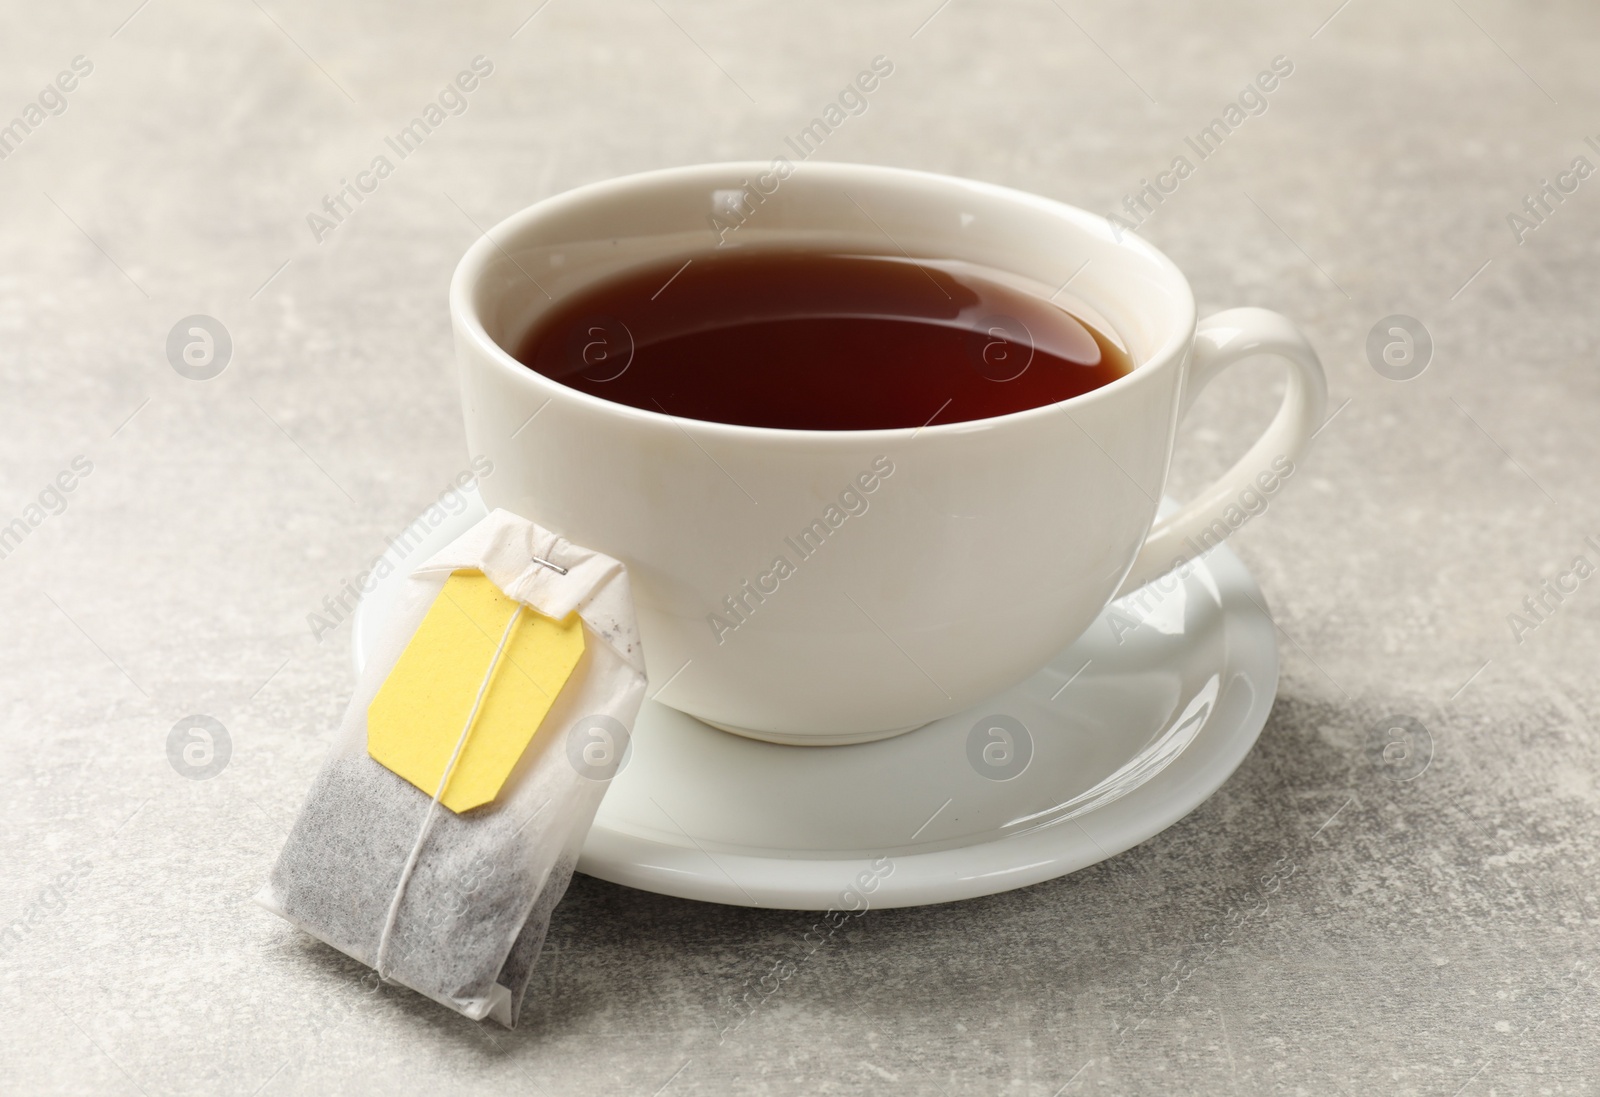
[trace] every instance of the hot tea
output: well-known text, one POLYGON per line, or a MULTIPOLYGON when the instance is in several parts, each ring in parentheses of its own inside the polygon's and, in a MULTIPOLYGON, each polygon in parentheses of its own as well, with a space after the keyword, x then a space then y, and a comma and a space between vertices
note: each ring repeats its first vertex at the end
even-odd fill
POLYGON ((759 427, 816 430, 902 428, 989 418, 1062 401, 1112 382, 1133 368, 1128 354, 1107 335, 1041 295, 1028 292, 1006 277, 969 263, 866 254, 759 250, 718 253, 630 269, 559 300, 513 351, 523 364, 572 388, 618 403, 688 418, 759 427))

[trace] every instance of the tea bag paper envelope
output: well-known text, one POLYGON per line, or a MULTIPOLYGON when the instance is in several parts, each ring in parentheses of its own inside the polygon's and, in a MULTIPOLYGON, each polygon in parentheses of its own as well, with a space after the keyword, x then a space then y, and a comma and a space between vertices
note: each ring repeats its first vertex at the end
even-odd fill
MULTIPOLYGON (((565 890, 589 828, 643 700, 646 679, 626 571, 617 560, 572 544, 508 511, 497 510, 412 572, 363 672, 336 737, 258 902, 326 943, 468 1017, 514 1023, 554 906, 565 890), (436 751, 406 760, 381 746, 375 751, 409 774, 404 777, 375 758, 368 736, 373 700, 391 691, 390 677, 453 576, 478 572, 496 589, 451 588, 477 619, 512 623, 490 639, 475 636, 477 673, 428 664, 451 689, 485 686, 476 710, 473 695, 439 710, 488 716, 509 677, 543 679, 531 694, 549 707, 523 750, 491 745, 489 771, 458 785, 453 769, 440 804, 433 801, 445 770, 436 751), (522 628, 503 607, 504 594, 561 650, 539 662, 517 647, 522 628)), ((472 758, 472 737, 458 719, 441 733, 458 766, 472 758)), ((376 707, 391 739, 410 707, 392 703, 376 707)))

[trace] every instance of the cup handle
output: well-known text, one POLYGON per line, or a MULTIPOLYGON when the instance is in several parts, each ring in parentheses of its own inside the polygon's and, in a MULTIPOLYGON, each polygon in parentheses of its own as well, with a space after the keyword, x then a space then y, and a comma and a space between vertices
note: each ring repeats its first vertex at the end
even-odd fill
POLYGON ((1258 479, 1281 479, 1282 472, 1274 463, 1301 461, 1324 418, 1327 396, 1326 377, 1317 355, 1298 328, 1283 315, 1266 309, 1247 307, 1221 311, 1198 323, 1190 370, 1178 408, 1181 420, 1205 386, 1232 364, 1257 355, 1274 355, 1291 365, 1282 405, 1264 433, 1237 463, 1179 511, 1155 522, 1117 595, 1126 594, 1163 575, 1227 537, 1241 522, 1228 520, 1229 509, 1241 514, 1240 499, 1242 492, 1268 493, 1258 479))

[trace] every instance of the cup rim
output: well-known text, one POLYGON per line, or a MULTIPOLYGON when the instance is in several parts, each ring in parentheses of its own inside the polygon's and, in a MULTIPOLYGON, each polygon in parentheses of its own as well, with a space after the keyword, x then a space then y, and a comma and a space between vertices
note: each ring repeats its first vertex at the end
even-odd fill
POLYGON ((1132 370, 1113 381, 1067 399, 994 416, 945 423, 855 430, 753 426, 680 416, 613 401, 570 387, 523 364, 489 335, 473 301, 475 286, 488 266, 525 230, 561 207, 620 192, 698 176, 741 177, 771 170, 772 164, 756 161, 729 161, 650 170, 589 183, 554 194, 512 213, 479 236, 458 261, 450 283, 449 306, 456 335, 468 339, 497 369, 507 371, 553 398, 559 396, 595 411, 644 424, 665 425, 735 440, 765 439, 819 445, 889 441, 911 434, 952 435, 1021 424, 1090 406, 1140 384, 1156 372, 1182 360, 1193 339, 1198 313, 1189 280, 1168 256, 1129 229, 1115 230, 1108 219, 1070 204, 1006 186, 939 173, 886 166, 817 160, 795 164, 796 173, 827 174, 841 180, 856 175, 958 187, 1027 207, 1068 222, 1109 244, 1128 250, 1167 278, 1174 288, 1181 315, 1158 347, 1132 370))

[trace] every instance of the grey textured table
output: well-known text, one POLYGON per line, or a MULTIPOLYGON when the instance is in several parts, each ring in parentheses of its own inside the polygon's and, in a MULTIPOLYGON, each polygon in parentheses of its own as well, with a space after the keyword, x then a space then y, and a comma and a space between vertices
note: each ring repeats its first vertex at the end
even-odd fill
MULTIPOLYGON (((1600 163, 1600 15, 1578 2, 1112 4, 1106 0, 795 5, 509 1, 463 6, 125 2, 6 7, 0 70, 0 180, 0 522, 24 521, 0 562, 3 709, 0 1090, 163 1094, 379 1092, 684 1093, 1583 1093, 1600 1091, 1595 815, 1600 579, 1571 575, 1575 556, 1600 566, 1595 295, 1600 181, 1570 166, 1600 163), (1206 805, 1156 839, 1068 879, 954 906, 871 913, 831 942, 736 1032, 719 1041, 732 998, 799 949, 813 917, 672 901, 579 877, 559 911, 519 1030, 477 1026, 395 987, 367 994, 358 967, 251 905, 351 688, 348 622, 314 639, 308 620, 465 465, 443 294, 455 260, 484 226, 563 188, 648 167, 774 154, 878 54, 895 72, 819 154, 971 175, 1109 212, 1183 154, 1194 169, 1140 226, 1192 276, 1203 310, 1254 303, 1295 316, 1323 351, 1338 411, 1289 487, 1233 541, 1263 584, 1281 627, 1282 691, 1257 749, 1206 805), (348 216, 319 232, 307 218, 479 54, 494 72, 348 216), (233 342, 228 369, 211 382, 179 377, 164 351, 169 329, 192 313, 219 319, 233 342), (1434 345, 1425 373, 1398 383, 1368 363, 1367 332, 1396 312, 1421 321, 1434 345), (219 776, 188 780, 167 757, 168 729, 191 713, 219 719, 232 744, 219 776), (1202 161, 1187 144, 1280 54, 1294 71, 1202 161), (1427 727, 1412 761, 1375 752, 1371 729, 1399 714, 1427 727), (1546 179, 1563 192, 1535 219, 1523 203, 1546 179)), ((1212 476, 1270 411, 1275 374, 1252 367, 1206 396, 1179 441, 1177 495, 1212 476)))

